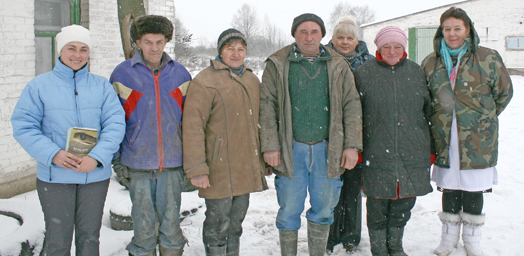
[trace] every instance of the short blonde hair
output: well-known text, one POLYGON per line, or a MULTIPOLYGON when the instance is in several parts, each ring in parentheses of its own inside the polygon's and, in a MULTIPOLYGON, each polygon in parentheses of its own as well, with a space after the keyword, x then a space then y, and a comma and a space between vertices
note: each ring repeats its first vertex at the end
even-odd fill
POLYGON ((341 16, 337 21, 333 29, 333 37, 340 33, 350 35, 354 36, 358 41, 359 35, 359 28, 354 20, 349 16, 341 16))

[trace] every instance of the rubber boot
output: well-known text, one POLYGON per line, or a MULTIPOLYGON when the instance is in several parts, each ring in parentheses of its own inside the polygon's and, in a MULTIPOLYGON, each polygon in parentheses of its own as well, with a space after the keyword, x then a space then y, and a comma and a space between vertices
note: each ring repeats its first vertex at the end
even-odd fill
POLYGON ((327 243, 329 234, 330 225, 326 224, 319 224, 313 223, 308 221, 308 247, 310 256, 323 256, 326 250, 327 243))
POLYGON ((239 238, 228 238, 227 242, 226 255, 229 256, 239 256, 239 248, 240 242, 239 238))
POLYGON ((279 235, 281 252, 281 256, 296 256, 297 254, 298 231, 299 230, 279 230, 279 235))
POLYGON ((356 251, 357 250, 357 246, 356 246, 352 244, 343 244, 343 247, 346 251, 346 253, 350 254, 356 251))
POLYGON ((224 246, 215 246, 217 247, 211 246, 205 246, 205 248, 206 256, 226 256, 226 252, 227 248, 226 245, 222 245, 224 246))
MULTIPOLYGON (((148 256, 156 256, 157 255, 156 252, 156 248, 154 251, 147 255, 148 256)), ((130 256, 135 256, 133 254, 129 253, 127 254, 130 256)))
POLYGON ((446 212, 440 212, 438 215, 442 223, 442 228, 441 241, 438 247, 435 249, 434 254, 441 256, 448 256, 457 245, 460 237, 461 218, 459 214, 455 214, 446 212))
POLYGON ((385 229, 381 229, 379 230, 369 230, 370 242, 371 251, 373 256, 388 256, 388 250, 386 242, 387 240, 387 230, 385 229))
POLYGON ((389 256, 407 256, 403 249, 402 242, 403 235, 404 231, 404 227, 388 227, 387 232, 387 244, 389 256))
POLYGON ((159 246, 159 252, 160 256, 182 256, 184 251, 183 248, 165 248, 161 246, 159 246))
POLYGON ((482 227, 484 224, 485 218, 485 214, 479 215, 474 215, 462 212, 461 216, 463 224, 463 233, 462 237, 466 251, 468 256, 482 256, 483 254, 480 243, 481 239, 482 227))

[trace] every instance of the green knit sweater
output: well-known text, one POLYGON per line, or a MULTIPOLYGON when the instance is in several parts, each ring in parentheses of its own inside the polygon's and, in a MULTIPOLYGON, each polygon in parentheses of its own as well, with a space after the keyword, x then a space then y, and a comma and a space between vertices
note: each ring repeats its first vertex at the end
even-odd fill
POLYGON ((323 141, 329 137, 329 128, 330 118, 329 81, 326 60, 333 58, 327 51, 311 63, 305 58, 291 50, 289 73, 289 87, 292 110, 293 136, 295 140, 303 142, 323 141))

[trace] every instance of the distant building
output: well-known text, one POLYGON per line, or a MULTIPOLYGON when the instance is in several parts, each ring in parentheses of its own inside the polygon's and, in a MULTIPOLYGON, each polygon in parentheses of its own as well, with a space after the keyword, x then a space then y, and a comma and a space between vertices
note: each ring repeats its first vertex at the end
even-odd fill
MULTIPOLYGON (((6 198, 35 189, 36 175, 36 161, 29 156, 14 139, 10 120, 12 112, 21 92, 28 82, 37 75, 51 70, 58 56, 54 49, 54 37, 59 32, 61 27, 73 24, 79 24, 89 29, 94 39, 93 48, 90 55, 89 66, 91 72, 108 78, 116 65, 124 60, 117 10, 117 0, 1 0, 0 5, 0 34, 2 38, 0 44, 0 198, 6 198)), ((175 8, 173 0, 144 0, 145 13, 161 15, 174 19, 175 8)), ((165 50, 172 55, 174 45, 170 44, 165 50)))
POLYGON ((464 9, 472 20, 481 40, 480 45, 497 50, 501 55, 506 66, 512 74, 524 74, 524 1, 520 0, 469 0, 434 8, 391 19, 363 25, 362 28, 364 36, 364 40, 368 45, 370 52, 375 53, 376 47, 373 41, 378 31, 384 27, 393 25, 402 28, 408 36, 408 58, 420 64, 427 55, 433 51, 433 38, 438 27, 441 14, 452 6, 458 7, 464 9))

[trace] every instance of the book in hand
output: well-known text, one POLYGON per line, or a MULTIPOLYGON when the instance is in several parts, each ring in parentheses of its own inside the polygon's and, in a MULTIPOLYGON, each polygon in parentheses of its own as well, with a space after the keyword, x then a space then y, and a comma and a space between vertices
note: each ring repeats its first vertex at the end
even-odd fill
POLYGON ((72 153, 79 157, 87 156, 88 153, 96 146, 98 138, 98 130, 89 128, 76 127, 68 128, 66 148, 65 151, 72 153))

